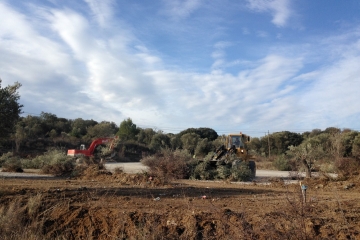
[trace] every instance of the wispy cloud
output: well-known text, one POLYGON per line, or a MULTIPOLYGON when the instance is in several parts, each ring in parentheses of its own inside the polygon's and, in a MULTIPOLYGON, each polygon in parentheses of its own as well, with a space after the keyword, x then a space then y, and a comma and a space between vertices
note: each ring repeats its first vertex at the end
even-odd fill
POLYGON ((164 12, 173 19, 176 20, 182 19, 187 17, 191 14, 197 9, 201 6, 201 1, 203 0, 173 0, 171 1, 164 1, 165 5, 166 3, 166 8, 164 12))
POLYGON ((287 21, 291 15, 290 3, 289 0, 247 0, 249 10, 250 9, 259 12, 270 12, 273 17, 272 22, 274 24, 279 27, 284 27, 287 23, 287 21))
POLYGON ((96 20, 99 24, 101 27, 105 27, 109 25, 111 19, 113 14, 113 8, 115 7, 114 0, 84 0, 89 6, 96 20))

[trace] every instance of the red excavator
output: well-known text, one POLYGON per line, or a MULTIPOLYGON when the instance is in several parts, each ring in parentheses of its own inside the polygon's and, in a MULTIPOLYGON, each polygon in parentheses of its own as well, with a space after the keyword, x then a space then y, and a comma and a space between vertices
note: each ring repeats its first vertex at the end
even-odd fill
POLYGON ((91 143, 89 148, 87 149, 86 149, 84 144, 83 143, 80 147, 80 149, 69 149, 67 155, 69 156, 78 157, 83 156, 90 157, 94 156, 94 152, 97 146, 105 144, 110 143, 110 149, 113 149, 114 145, 114 140, 115 142, 116 137, 107 137, 103 138, 100 138, 96 139, 91 143))

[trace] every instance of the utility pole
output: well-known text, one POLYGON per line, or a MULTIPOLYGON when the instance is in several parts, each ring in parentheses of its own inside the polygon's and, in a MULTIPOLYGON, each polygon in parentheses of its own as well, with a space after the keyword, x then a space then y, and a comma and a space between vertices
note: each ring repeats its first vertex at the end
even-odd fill
POLYGON ((268 143, 269 153, 268 157, 270 158, 270 146, 269 133, 269 129, 268 131, 268 143))

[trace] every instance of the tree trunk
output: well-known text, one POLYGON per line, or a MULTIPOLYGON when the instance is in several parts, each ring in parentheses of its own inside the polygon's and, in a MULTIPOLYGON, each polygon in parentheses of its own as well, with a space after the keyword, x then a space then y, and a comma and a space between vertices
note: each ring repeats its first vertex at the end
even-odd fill
POLYGON ((308 163, 305 159, 303 160, 302 161, 305 168, 306 178, 311 178, 311 168, 309 163, 308 165, 308 163))

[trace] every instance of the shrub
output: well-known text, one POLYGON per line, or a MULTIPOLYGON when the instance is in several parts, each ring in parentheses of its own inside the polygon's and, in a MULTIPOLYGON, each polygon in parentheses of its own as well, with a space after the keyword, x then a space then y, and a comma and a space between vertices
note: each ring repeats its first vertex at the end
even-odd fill
POLYGON ((192 175, 191 178, 205 180, 212 180, 216 178, 217 174, 216 168, 213 168, 210 163, 210 161, 204 161, 202 162, 201 162, 196 166, 192 175))
POLYGON ((5 172, 23 172, 23 170, 21 164, 20 159, 16 157, 10 157, 3 163, 2 167, 2 171, 5 172))
POLYGON ((273 165, 277 170, 282 171, 288 171, 292 170, 291 167, 291 165, 289 161, 284 155, 282 155, 278 156, 273 162, 273 165))
POLYGON ((64 151, 56 150, 58 149, 54 149, 49 151, 42 155, 38 156, 32 160, 30 161, 26 160, 26 166, 29 168, 41 169, 43 173, 56 175, 58 176, 62 175, 69 174, 74 170, 75 166, 75 164, 71 157, 68 157, 64 151))
POLYGON ((249 167, 248 163, 243 161, 236 165, 231 168, 231 173, 230 180, 235 181, 248 181, 252 179, 252 173, 249 167))
POLYGON ((335 166, 337 169, 338 170, 338 174, 343 177, 350 177, 350 176, 359 174, 360 168, 360 161, 352 158, 341 158, 335 161, 335 166))
POLYGON ((149 172, 150 174, 161 178, 165 181, 172 179, 179 179, 184 178, 188 175, 189 171, 187 163, 191 161, 191 155, 186 152, 188 151, 182 150, 178 150, 172 151, 168 149, 164 149, 154 155, 148 156, 141 160, 143 164, 149 167, 149 172))
POLYGON ((4 154, 0 156, 0 167, 2 167, 5 162, 10 159, 13 158, 13 153, 9 152, 8 153, 4 153, 4 154))
POLYGON ((219 166, 218 166, 216 170, 217 172, 217 178, 222 179, 228 179, 230 177, 231 173, 231 166, 227 165, 221 165, 219 166))

